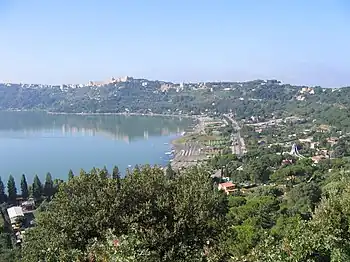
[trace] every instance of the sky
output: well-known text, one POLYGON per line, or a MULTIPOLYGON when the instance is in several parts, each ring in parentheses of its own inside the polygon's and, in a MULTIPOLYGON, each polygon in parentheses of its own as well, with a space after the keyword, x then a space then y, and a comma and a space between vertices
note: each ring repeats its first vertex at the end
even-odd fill
POLYGON ((273 0, 112 0, 0 0, 0 81, 50 84, 73 83, 85 83, 91 80, 105 80, 111 77, 129 76, 178 82, 215 81, 241 81, 257 79, 277 79, 286 83, 312 85, 320 85, 325 87, 350 86, 350 0, 295 0, 291 1, 273 0))

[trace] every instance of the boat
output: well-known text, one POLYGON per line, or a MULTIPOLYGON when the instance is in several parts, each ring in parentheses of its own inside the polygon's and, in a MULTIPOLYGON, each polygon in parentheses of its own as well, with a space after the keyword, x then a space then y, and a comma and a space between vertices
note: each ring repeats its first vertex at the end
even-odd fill
POLYGON ((164 143, 164 145, 168 145, 170 143, 164 143))
POLYGON ((173 152, 167 152, 164 154, 169 155, 173 154, 171 153, 173 152))

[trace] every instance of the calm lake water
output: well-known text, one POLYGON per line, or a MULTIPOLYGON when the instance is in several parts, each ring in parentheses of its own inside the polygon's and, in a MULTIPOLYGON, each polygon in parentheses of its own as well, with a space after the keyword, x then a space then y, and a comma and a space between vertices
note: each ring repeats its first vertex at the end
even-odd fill
POLYGON ((0 112, 0 173, 5 186, 9 175, 13 174, 18 184, 22 173, 26 174, 28 183, 32 183, 32 178, 36 173, 43 180, 47 172, 51 173, 54 178, 66 179, 70 168, 77 174, 81 168, 89 170, 93 167, 101 168, 105 166, 111 171, 116 164, 123 173, 129 165, 144 164, 151 164, 166 165, 169 160, 169 155, 164 154, 171 149, 170 141, 175 138, 194 123, 192 119, 171 117, 129 116, 110 116, 54 115, 44 113, 24 112, 0 112))

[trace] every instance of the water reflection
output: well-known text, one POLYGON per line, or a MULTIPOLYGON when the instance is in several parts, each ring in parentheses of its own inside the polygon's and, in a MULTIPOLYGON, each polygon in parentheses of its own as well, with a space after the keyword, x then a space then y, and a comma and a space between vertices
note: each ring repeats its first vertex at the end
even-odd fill
POLYGON ((138 139, 147 139, 152 136, 166 136, 183 132, 187 127, 193 123, 193 119, 175 117, 143 116, 107 115, 55 115, 43 113, 31 112, 0 112, 0 131, 3 135, 9 131, 22 133, 23 136, 30 136, 39 133, 42 135, 53 136, 57 137, 60 133, 62 137, 69 136, 92 136, 101 135, 111 139, 124 141, 128 143, 138 139))

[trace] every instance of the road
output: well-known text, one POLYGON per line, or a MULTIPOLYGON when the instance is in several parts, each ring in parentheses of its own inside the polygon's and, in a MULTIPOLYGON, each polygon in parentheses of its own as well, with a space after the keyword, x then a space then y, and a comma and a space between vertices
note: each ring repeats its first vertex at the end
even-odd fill
POLYGON ((223 115, 230 121, 235 132, 231 134, 231 139, 232 145, 231 150, 232 148, 232 154, 241 155, 242 155, 247 152, 246 151, 244 139, 241 136, 240 131, 240 127, 235 119, 228 114, 223 115))

